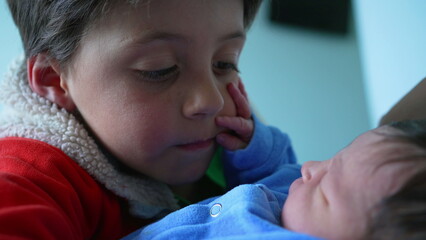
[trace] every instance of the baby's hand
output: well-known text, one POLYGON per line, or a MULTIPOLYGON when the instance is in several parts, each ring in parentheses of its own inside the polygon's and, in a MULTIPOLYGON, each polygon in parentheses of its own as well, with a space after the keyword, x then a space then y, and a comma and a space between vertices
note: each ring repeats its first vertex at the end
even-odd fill
POLYGON ((216 141, 226 149, 230 150, 234 150, 243 149, 247 146, 250 141, 253 134, 254 124, 251 118, 251 113, 249 104, 245 90, 240 78, 238 81, 238 88, 235 83, 228 84, 227 89, 235 104, 237 113, 237 116, 233 117, 225 116, 221 116, 216 118, 216 123, 218 126, 226 128, 232 130, 229 132, 224 132, 217 135, 216 141))

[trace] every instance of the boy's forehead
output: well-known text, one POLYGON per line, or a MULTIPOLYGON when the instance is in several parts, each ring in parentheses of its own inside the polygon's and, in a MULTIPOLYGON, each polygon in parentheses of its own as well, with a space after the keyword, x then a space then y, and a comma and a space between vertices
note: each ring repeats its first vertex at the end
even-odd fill
POLYGON ((243 1, 235 0, 220 0, 210 1, 188 0, 171 1, 167 0, 145 1, 141 0, 136 4, 129 4, 128 1, 118 1, 106 11, 98 21, 96 21, 97 26, 91 29, 109 31, 114 27, 119 29, 123 27, 130 29, 136 34, 146 30, 151 31, 159 30, 166 32, 169 30, 192 33, 196 34, 196 26, 201 26, 201 30, 205 34, 215 30, 211 28, 220 26, 219 31, 223 29, 230 28, 244 32, 244 14, 243 1), (201 22, 206 25, 203 29, 201 22))

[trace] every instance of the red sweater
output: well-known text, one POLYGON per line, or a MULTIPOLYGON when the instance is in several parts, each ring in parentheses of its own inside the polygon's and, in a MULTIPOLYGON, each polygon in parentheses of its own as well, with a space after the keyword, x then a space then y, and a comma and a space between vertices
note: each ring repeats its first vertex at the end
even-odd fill
POLYGON ((97 182, 76 163, 59 149, 40 141, 23 138, 9 137, 0 140, 0 240, 19 239, 43 240, 56 239, 66 240, 87 239, 117 239, 124 236, 147 222, 133 218, 129 215, 126 201, 115 195, 97 182))

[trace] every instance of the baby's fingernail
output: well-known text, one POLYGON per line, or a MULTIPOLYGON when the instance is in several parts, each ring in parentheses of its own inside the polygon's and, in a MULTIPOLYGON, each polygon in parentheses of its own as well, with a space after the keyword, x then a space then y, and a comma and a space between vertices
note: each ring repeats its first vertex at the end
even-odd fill
POLYGON ((235 89, 236 87, 235 83, 233 82, 232 82, 228 84, 227 87, 229 89, 233 89, 231 88, 235 89))

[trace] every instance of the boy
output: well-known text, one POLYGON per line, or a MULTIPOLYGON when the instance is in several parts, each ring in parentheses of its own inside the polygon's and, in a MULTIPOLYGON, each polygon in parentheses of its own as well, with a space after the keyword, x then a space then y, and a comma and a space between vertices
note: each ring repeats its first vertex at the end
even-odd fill
MULTIPOLYGON (((25 56, 14 65, 0 86, 0 103, 7 110, 0 115, 0 239, 117 239, 182 206, 175 198, 196 201, 222 193, 223 189, 207 171, 215 154, 220 155, 218 143, 226 147, 238 131, 220 120, 237 117, 238 113, 227 87, 239 83, 238 66, 239 57, 244 45, 246 33, 260 4, 261 0, 158 0, 152 1, 136 0, 45 0, 39 1, 9 0, 8 4, 23 41, 25 56)), ((237 142, 236 148, 244 148, 245 142, 237 142)))

